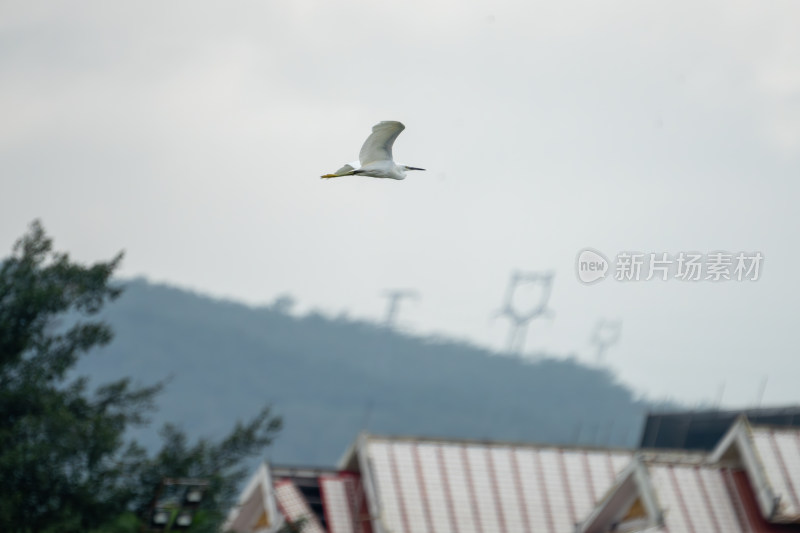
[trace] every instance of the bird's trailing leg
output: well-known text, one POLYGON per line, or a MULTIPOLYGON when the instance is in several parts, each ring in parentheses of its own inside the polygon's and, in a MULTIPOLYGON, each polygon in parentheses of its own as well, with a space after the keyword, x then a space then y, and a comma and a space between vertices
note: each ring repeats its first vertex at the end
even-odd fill
POLYGON ((326 179, 346 176, 357 175, 364 172, 358 169, 356 170, 352 170, 345 172, 337 171, 337 173, 328 174, 320 176, 322 179, 326 179))
POLYGON ((353 175, 358 173, 357 167, 357 163, 352 163, 350 164, 346 164, 335 172, 321 176, 321 178, 326 179, 344 176, 353 175))

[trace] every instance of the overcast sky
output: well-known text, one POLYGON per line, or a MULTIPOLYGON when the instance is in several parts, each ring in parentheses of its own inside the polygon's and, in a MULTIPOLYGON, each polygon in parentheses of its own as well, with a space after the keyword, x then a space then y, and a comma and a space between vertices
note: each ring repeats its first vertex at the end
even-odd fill
POLYGON ((622 342, 608 350, 606 363, 641 394, 693 403, 721 399, 728 407, 754 403, 766 378, 765 404, 800 403, 797 316, 800 268, 800 184, 800 4, 796 0, 726 1, 370 1, 1 2, 0 11, 0 249, 8 251, 33 218, 40 218, 58 246, 87 262, 126 250, 123 272, 253 304, 266 304, 284 292, 298 299, 298 313, 313 309, 380 321, 385 310, 384 288, 414 288, 423 298, 400 309, 402 327, 418 333, 442 333, 501 350, 508 331, 507 322, 490 318, 500 308, 511 270, 556 272, 550 305, 555 315, 532 324, 526 350, 570 354, 594 364, 590 335, 599 317, 624 320, 622 342), (588 246, 612 258, 620 252, 762 252, 758 282, 603 281, 587 287, 576 278, 575 259, 588 246), (318 179, 355 158, 373 123, 398 119, 408 127, 394 146, 397 162, 427 168, 399 182, 364 178, 318 179))

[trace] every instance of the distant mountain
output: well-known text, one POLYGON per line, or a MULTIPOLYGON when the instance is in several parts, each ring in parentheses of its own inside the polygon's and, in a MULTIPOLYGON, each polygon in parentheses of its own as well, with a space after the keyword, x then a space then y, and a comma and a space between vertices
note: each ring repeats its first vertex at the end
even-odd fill
MULTIPOLYGON (((284 419, 285 427, 267 456, 278 463, 333 465, 362 428, 376 433, 627 446, 636 444, 647 405, 638 400, 607 371, 588 367, 573 360, 541 357, 534 362, 495 353, 458 341, 413 336, 388 330, 376 324, 312 314, 297 317, 288 314, 285 300, 268 307, 254 308, 136 279, 127 283, 125 292, 105 313, 116 334, 112 344, 80 361, 78 372, 89 375, 96 384, 129 375, 144 385, 172 375, 153 418, 156 427, 167 421, 177 422, 192 435, 214 436, 230 429, 237 419, 253 416, 268 401, 284 419)), ((146 443, 155 443, 155 428, 136 435, 146 443)))

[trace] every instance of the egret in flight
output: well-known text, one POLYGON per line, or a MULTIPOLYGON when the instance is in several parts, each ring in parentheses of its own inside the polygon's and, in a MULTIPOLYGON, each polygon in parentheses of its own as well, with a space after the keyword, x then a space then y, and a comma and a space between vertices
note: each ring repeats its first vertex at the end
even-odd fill
POLYGON ((347 164, 334 173, 321 176, 321 178, 330 178, 355 175, 402 180, 406 178, 406 171, 413 170, 426 170, 421 168, 394 164, 392 153, 393 143, 405 127, 402 123, 395 121, 383 121, 372 127, 372 132, 363 145, 360 152, 358 161, 347 164))

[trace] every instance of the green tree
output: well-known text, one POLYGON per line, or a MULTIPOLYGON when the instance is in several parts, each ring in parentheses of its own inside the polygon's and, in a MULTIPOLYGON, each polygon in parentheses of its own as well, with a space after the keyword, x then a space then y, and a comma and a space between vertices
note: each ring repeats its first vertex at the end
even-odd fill
POLYGON ((66 253, 56 252, 38 220, 16 244, 11 255, 0 264, 0 481, 0 532, 22 532, 119 531, 138 527, 138 516, 143 516, 158 482, 165 477, 203 477, 211 482, 198 515, 198 530, 217 528, 240 480, 244 460, 261 452, 272 440, 282 424, 266 407, 248 423, 239 423, 231 433, 218 441, 203 439, 190 444, 184 433, 174 426, 164 427, 162 449, 151 456, 135 442, 125 440, 125 433, 130 427, 147 423, 146 415, 154 406, 154 400, 164 383, 134 388, 126 378, 90 391, 86 377, 70 377, 69 371, 81 356, 112 341, 112 329, 98 317, 104 305, 118 297, 123 290, 111 281, 123 255, 87 266, 73 262, 66 253))

